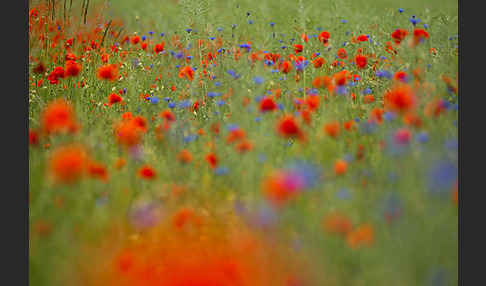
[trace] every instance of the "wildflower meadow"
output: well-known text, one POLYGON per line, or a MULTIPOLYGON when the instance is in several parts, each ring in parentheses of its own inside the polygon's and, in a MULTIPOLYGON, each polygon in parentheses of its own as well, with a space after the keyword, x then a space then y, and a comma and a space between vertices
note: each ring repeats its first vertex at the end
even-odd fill
POLYGON ((28 26, 29 178, 29 285, 204 286, 362 286, 458 285, 458 20, 457 1, 317 0, 274 1, 222 0, 137 1, 133 0, 29 0, 28 26))

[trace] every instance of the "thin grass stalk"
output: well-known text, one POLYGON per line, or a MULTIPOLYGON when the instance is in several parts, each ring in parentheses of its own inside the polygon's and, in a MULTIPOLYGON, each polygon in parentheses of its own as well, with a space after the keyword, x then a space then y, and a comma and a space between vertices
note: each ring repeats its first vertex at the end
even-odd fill
POLYGON ((89 4, 89 0, 87 0, 86 7, 85 6, 84 20, 84 24, 86 24, 87 20, 87 15, 89 4))
POLYGON ((101 47, 104 47, 104 41, 107 33, 111 25, 112 21, 113 20, 110 20, 107 26, 107 28, 106 28, 102 38, 101 45, 101 47))

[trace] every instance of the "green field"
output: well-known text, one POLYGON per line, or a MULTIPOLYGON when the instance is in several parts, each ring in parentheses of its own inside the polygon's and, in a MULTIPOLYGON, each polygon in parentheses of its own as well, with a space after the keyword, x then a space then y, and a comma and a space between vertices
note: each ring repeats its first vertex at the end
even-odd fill
POLYGON ((458 285, 458 1, 379 0, 367 1, 164 1, 29 1, 29 285, 253 286, 356 285, 458 285), (407 31, 399 41, 393 33, 399 28, 407 31))

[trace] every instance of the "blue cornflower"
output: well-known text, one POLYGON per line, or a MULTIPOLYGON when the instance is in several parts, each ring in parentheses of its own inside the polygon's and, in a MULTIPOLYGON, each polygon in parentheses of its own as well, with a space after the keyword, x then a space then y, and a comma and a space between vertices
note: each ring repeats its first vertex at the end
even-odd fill
POLYGON ((337 93, 341 95, 347 94, 348 92, 348 91, 347 87, 343 86, 338 86, 336 89, 337 93))
POLYGON ((386 70, 379 70, 375 72, 378 77, 384 77, 388 79, 391 79, 393 76, 391 72, 386 70))
POLYGON ((422 21, 414 15, 412 15, 412 16, 409 20, 415 27, 417 23, 418 23, 422 21))
POLYGON ((165 33, 160 33, 160 36, 163 37, 164 37, 165 33))
POLYGON ((368 87, 362 91, 362 94, 367 95, 367 94, 371 94, 372 92, 372 90, 368 87))
POLYGON ((253 24, 253 20, 248 20, 248 24, 253 24))
POLYGON ((219 96, 223 95, 222 94, 218 92, 208 92, 208 97, 213 98, 219 96))
POLYGON ((209 37, 210 40, 214 40, 216 38, 214 37, 209 37))
POLYGON ((225 101, 223 100, 219 100, 217 103, 218 106, 223 106, 225 103, 225 101))
POLYGON ((159 103, 160 99, 157 97, 152 97, 151 96, 150 101, 152 104, 155 104, 159 103))
POLYGON ((262 84, 264 81, 265 80, 261 77, 257 76, 253 78, 254 83, 258 85, 262 84))
POLYGON ((189 33, 193 30, 189 28, 185 30, 188 34, 189 33))
POLYGON ((198 136, 199 135, 194 134, 190 134, 190 135, 184 137, 183 139, 184 143, 189 143, 196 140, 198 136))
POLYGON ((149 31, 148 34, 152 36, 154 33, 153 31, 149 31))
POLYGON ((417 136, 417 140, 418 142, 423 144, 427 142, 428 142, 429 138, 429 136, 427 132, 424 131, 420 133, 417 136))
POLYGON ((347 20, 343 19, 342 18, 341 23, 347 23, 347 20))
POLYGON ((396 114, 392 112, 386 111, 388 112, 385 112, 383 116, 386 121, 391 121, 395 119, 396 118, 396 114))
POLYGON ((217 87, 221 86, 221 82, 216 82, 213 84, 217 87))
POLYGON ((309 63, 309 61, 307 60, 303 61, 297 61, 295 64, 296 70, 301 71, 305 69, 305 67, 307 67, 309 63))
POLYGON ((145 41, 146 40, 146 36, 144 34, 141 38, 142 41, 145 41))
POLYGON ((172 102, 169 102, 168 107, 172 109, 176 107, 176 103, 172 102))
POLYGON ((236 124, 228 124, 227 126, 227 130, 230 132, 236 130, 240 129, 238 128, 240 127, 236 124))
POLYGON ((457 181, 458 174, 458 170, 457 165, 451 162, 447 161, 439 161, 432 166, 429 170, 428 175, 428 183, 429 191, 436 194, 445 193, 449 191, 452 187, 453 183, 457 181))
POLYGON ((404 11, 404 9, 400 8, 398 9, 399 13, 405 12, 404 11))
POLYGON ((171 100, 170 97, 164 97, 164 99, 167 103, 168 102, 171 100))
POLYGON ((214 170, 215 175, 226 175, 229 171, 230 170, 226 167, 222 166, 219 167, 214 170))
POLYGON ((224 29, 222 27, 218 27, 217 30, 219 32, 220 32, 224 29))
POLYGON ((345 188, 343 188, 339 190, 336 194, 339 199, 346 200, 351 198, 351 194, 349 190, 345 188))
POLYGON ((273 28, 275 24, 274 22, 270 22, 269 25, 273 28))

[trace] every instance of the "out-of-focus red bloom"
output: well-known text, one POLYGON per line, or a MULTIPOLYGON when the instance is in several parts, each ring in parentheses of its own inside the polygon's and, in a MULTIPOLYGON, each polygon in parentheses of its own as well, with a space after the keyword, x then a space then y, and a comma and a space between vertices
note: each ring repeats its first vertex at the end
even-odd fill
POLYGON ((393 40, 396 44, 400 44, 405 38, 408 34, 408 31, 404 29, 396 29, 391 35, 391 36, 393 40))
POLYGON ((212 169, 216 168, 218 166, 219 160, 215 153, 210 153, 206 155, 205 160, 206 160, 212 169))
POLYGON ((370 120, 371 120, 379 124, 381 124, 383 120, 383 118, 384 110, 379 108, 375 108, 371 110, 370 115, 370 120))
POLYGON ((111 93, 108 97, 108 102, 110 106, 116 103, 118 103, 122 101, 122 97, 119 95, 115 93, 111 93))
POLYGON ((348 165, 346 161, 341 159, 340 159, 336 161, 334 165, 334 169, 336 176, 339 176, 345 174, 347 170, 348 165))
POLYGON ((168 109, 167 109, 163 111, 158 115, 162 118, 163 118, 169 122, 172 122, 176 120, 175 115, 168 109))
POLYGON ((246 132, 243 130, 239 128, 234 128, 236 129, 231 130, 226 140, 227 144, 242 140, 246 138, 246 132))
POLYGON ((98 68, 97 73, 97 77, 100 79, 104 80, 115 81, 118 77, 118 67, 114 64, 107 64, 109 65, 105 65, 98 68))
POLYGON ((303 45, 299 44, 295 44, 293 45, 294 49, 294 51, 297 55, 297 53, 301 53, 303 50, 303 45))
POLYGON ((182 68, 181 68, 179 72, 178 77, 181 78, 185 77, 189 80, 192 81, 194 78, 194 71, 191 66, 186 66, 182 68))
POLYGON ((253 145, 250 141, 246 140, 244 140, 242 141, 235 146, 236 150, 240 153, 244 153, 252 150, 253 149, 253 145))
POLYGON ((373 227, 369 224, 363 224, 348 234, 347 238, 347 242, 350 247, 354 249, 357 249, 363 246, 370 246, 373 244, 374 240, 374 231, 373 227))
POLYGON ((370 103, 374 102, 374 96, 371 94, 367 94, 369 95, 365 95, 363 98, 363 102, 367 104, 370 103))
POLYGON ((342 59, 346 59, 347 57, 347 53, 345 49, 344 48, 340 48, 339 50, 338 48, 337 54, 338 58, 342 59))
POLYGON ((72 107, 69 103, 62 99, 59 99, 54 101, 50 102, 43 112, 41 116, 41 127, 43 132, 47 134, 62 133, 66 132, 73 133, 77 131, 79 127, 75 119, 74 112, 72 107))
POLYGON ((70 145, 66 146, 60 147, 53 152, 49 160, 49 170, 53 177, 56 182, 66 184, 71 184, 77 181, 85 174, 86 170, 88 157, 86 151, 82 146, 78 145, 70 145))
POLYGON ((285 116, 281 118, 277 124, 277 131, 282 137, 289 138, 303 138, 303 133, 299 126, 298 125, 295 118, 291 115, 285 115, 285 116))
POLYGON ((69 76, 73 77, 79 75, 79 74, 81 70, 81 65, 72 60, 67 60, 65 66, 65 76, 69 76))
POLYGON ((340 213, 336 212, 335 212, 326 216, 324 220, 323 221, 323 226, 325 231, 329 233, 333 233, 342 236, 343 238, 347 236, 352 230, 352 221, 346 216, 340 213))
POLYGON ((133 119, 125 119, 118 123, 114 128, 115 137, 118 143, 126 147, 131 147, 136 145, 140 143, 143 137, 144 131, 140 127, 133 119))
POLYGON ((193 158, 192 154, 187 150, 186 149, 182 149, 177 156, 177 159, 181 162, 186 164, 191 162, 193 158))
POLYGON ((164 51, 165 42, 163 40, 161 43, 157 44, 154 46, 154 50, 155 54, 159 54, 160 52, 164 51))
POLYGON ((276 110, 277 108, 277 106, 273 99, 270 97, 265 97, 260 101, 259 108, 260 112, 264 112, 276 110))
POLYGON ((369 40, 367 35, 362 34, 360 35, 355 39, 359 42, 365 42, 369 40))
POLYGON ((289 61, 285 61, 280 64, 279 69, 280 71, 286 74, 290 72, 292 70, 292 66, 290 62, 289 61))
POLYGON ((413 38, 413 46, 417 45, 423 41, 424 39, 428 39, 429 37, 429 35, 427 31, 423 29, 414 29, 413 38))
POLYGON ((47 79, 49 80, 51 84, 58 84, 59 82, 58 78, 64 78, 65 76, 65 71, 63 67, 57 67, 49 74, 47 79))
POLYGON ((406 72, 402 71, 397 71, 394 75, 394 79, 398 81, 401 81, 403 83, 407 83, 408 81, 408 76, 406 72))
POLYGON ((340 133, 340 128, 339 123, 338 121, 334 121, 324 125, 324 130, 327 135, 333 138, 337 138, 338 137, 340 133))
POLYGON ((150 180, 151 180, 155 179, 157 175, 155 169, 148 165, 143 165, 138 171, 138 176, 143 179, 150 180))
POLYGON ((130 42, 134 45, 138 44, 140 41, 140 37, 136 35, 134 37, 133 35, 130 39, 130 42))
POLYGON ((29 145, 32 145, 37 146, 39 142, 39 136, 37 131, 29 129, 29 145))
POLYGON ((87 167, 88 175, 94 178, 99 179, 103 181, 107 181, 108 179, 108 173, 106 167, 102 164, 98 162, 94 161, 89 161, 87 167))
POLYGON ((322 66, 326 61, 325 62, 324 58, 320 57, 315 58, 313 61, 312 60, 314 67, 314 68, 318 68, 322 66))
POLYGON ((400 112, 402 113, 410 111, 414 108, 416 101, 415 96, 410 86, 405 84, 401 84, 396 86, 390 91, 385 94, 384 99, 385 108, 394 111, 400 112))
POLYGON ((328 45, 328 41, 330 37, 330 33, 328 31, 325 31, 321 32, 318 36, 318 40, 322 43, 323 43, 324 46, 327 46, 328 45))
POLYGON ((367 65, 367 57, 363 55, 359 54, 355 56, 355 62, 357 67, 361 69, 361 68, 365 68, 367 65))
POLYGON ((46 69, 46 68, 42 62, 40 62, 34 67, 33 72, 37 74, 41 74, 45 73, 46 69))

